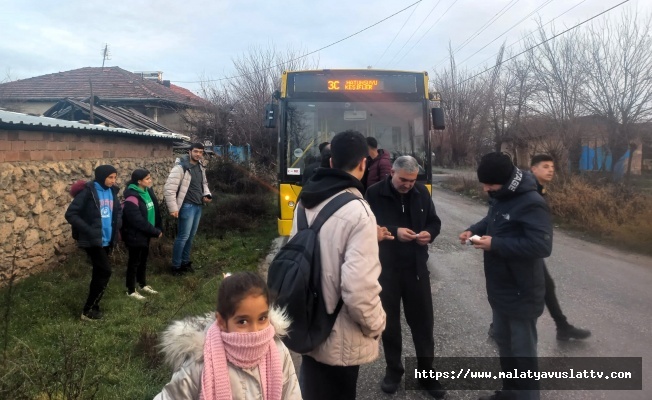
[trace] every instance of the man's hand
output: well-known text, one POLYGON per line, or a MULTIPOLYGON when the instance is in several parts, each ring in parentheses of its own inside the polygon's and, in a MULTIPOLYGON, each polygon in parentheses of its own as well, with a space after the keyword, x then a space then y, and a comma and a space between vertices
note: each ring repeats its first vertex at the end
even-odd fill
POLYGON ((163 236, 163 232, 161 231, 158 236, 158 238, 164 237, 163 236))
POLYGON ((407 228, 398 228, 397 233, 397 237, 399 241, 404 242, 408 242, 416 239, 417 238, 417 234, 413 231, 407 228))
POLYGON ((490 251, 491 249, 491 243, 492 237, 490 236, 483 236, 479 239, 474 239, 473 244, 476 249, 481 249, 486 251, 490 251))
POLYGON ((378 226, 377 227, 377 239, 379 242, 385 240, 394 240, 394 235, 393 237, 391 233, 386 227, 378 226))
POLYGON ((431 240, 431 236, 429 232, 427 231, 422 231, 420 232, 419 232, 417 237, 416 240, 417 244, 424 246, 429 244, 431 240))
POLYGON ((461 242, 461 244, 466 244, 467 240, 474 234, 470 231, 469 230, 462 232, 459 236, 459 238, 461 242))
POLYGON ((178 211, 176 212, 170 212, 170 215, 174 218, 178 218, 178 213, 179 215, 178 211))
POLYGON ((206 203, 210 203, 212 200, 213 199, 205 196, 203 198, 203 202, 206 203))

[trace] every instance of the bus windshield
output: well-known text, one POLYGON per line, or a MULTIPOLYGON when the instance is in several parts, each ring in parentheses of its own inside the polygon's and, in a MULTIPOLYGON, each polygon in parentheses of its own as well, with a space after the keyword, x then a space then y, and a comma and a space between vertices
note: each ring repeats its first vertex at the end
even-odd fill
POLYGON ((318 145, 322 142, 329 142, 335 134, 347 130, 355 130, 366 136, 374 137, 378 142, 378 148, 390 154, 391 161, 402 155, 411 155, 417 159, 421 167, 421 174, 424 170, 427 150, 424 131, 426 125, 424 119, 424 103, 416 101, 412 102, 321 102, 303 101, 289 101, 286 110, 286 160, 288 168, 299 169, 301 175, 306 166, 320 159, 318 145))

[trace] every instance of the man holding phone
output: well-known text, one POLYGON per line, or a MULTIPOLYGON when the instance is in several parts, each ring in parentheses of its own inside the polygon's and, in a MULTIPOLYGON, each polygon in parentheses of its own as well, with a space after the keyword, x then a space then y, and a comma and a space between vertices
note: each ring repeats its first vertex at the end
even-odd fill
POLYGON ((202 163, 204 151, 204 146, 200 143, 192 143, 188 155, 178 158, 168 177, 164 187, 165 200, 171 216, 179 219, 178 233, 174 243, 172 264, 171 271, 173 275, 179 276, 189 272, 194 272, 190 258, 190 253, 193 239, 196 233, 202 213, 202 206, 212 200, 212 196, 208 186, 204 167, 202 163))
MULTIPOLYGON (((432 370, 434 359, 434 339, 433 334, 434 320, 430 276, 427 264, 428 257, 428 246, 440 232, 441 224, 429 191, 423 184, 417 182, 419 167, 417 160, 410 156, 401 156, 396 159, 391 170, 391 175, 368 188, 365 196, 377 220, 377 238, 379 242, 379 253, 382 270, 379 279, 382 290, 380 294, 381 301, 387 317, 386 328, 382 335, 382 339, 386 362, 386 372, 381 384, 381 390, 387 393, 395 393, 398 389, 405 371, 402 361, 402 342, 400 314, 401 300, 406 320, 410 328, 414 342, 419 370, 432 370)), ((432 397, 442 398, 446 393, 436 379, 423 379, 418 382, 432 397)))

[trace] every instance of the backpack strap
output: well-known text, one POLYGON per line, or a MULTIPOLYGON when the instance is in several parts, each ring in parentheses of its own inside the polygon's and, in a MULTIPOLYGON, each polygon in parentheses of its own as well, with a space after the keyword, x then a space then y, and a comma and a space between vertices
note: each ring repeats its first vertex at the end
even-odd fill
MULTIPOLYGON (((348 192, 344 192, 334 198, 323 207, 314 220, 310 228, 318 233, 324 223, 338 210, 343 206, 351 201, 361 199, 352 193, 348 192)), ((305 216, 305 210, 304 212, 304 218, 305 216)))

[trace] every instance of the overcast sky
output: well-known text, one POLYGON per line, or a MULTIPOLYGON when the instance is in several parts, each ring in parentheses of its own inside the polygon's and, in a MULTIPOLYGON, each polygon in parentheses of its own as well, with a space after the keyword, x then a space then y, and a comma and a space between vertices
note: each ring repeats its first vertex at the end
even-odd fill
MULTIPOLYGON (((417 1, 367 0, 289 0, 283 1, 217 0, 129 0, 98 1, 88 0, 0 0, 0 80, 25 78, 84 67, 101 67, 102 49, 108 42, 111 58, 105 64, 133 71, 163 71, 163 78, 196 92, 201 77, 217 79, 233 74, 232 60, 254 46, 301 49, 305 53, 319 49, 376 23, 417 1)), ((475 70, 492 58, 504 40, 509 46, 533 30, 537 16, 545 24, 553 19, 558 32, 587 19, 621 2, 616 0, 423 0, 409 8, 363 32, 317 53, 320 68, 375 68, 431 71, 444 66, 449 41, 455 50, 494 18, 497 18, 455 55, 457 63, 475 70), (505 35, 490 43, 506 31, 505 35)), ((627 7, 647 16, 652 8, 651 0, 632 0, 599 18, 618 17, 627 7)))

